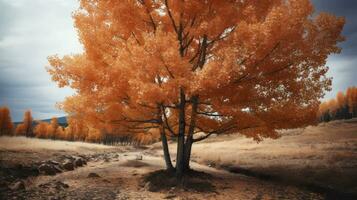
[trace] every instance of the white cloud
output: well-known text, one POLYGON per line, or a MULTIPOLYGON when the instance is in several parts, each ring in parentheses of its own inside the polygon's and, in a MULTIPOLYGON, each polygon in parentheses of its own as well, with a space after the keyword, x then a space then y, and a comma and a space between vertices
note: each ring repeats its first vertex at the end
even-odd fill
POLYGON ((78 0, 0 0, 0 19, 5 17, 6 21, 1 21, 0 28, 0 98, 0 105, 8 105, 12 111, 13 118, 16 122, 22 119, 23 112, 27 109, 32 109, 35 118, 46 118, 65 114, 55 108, 55 103, 63 100, 65 96, 71 95, 73 91, 69 89, 60 89, 51 80, 50 75, 46 72, 45 67, 47 64, 47 56, 57 54, 64 55, 64 54, 80 52, 81 46, 78 41, 77 35, 73 25, 71 14, 78 6, 78 0), (8 12, 1 12, 2 9, 8 12))

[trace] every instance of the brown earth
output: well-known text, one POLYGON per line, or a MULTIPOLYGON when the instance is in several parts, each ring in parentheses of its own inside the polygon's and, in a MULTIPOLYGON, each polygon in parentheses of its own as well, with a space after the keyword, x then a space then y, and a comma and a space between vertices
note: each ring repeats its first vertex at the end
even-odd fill
MULTIPOLYGON (((194 145, 193 150, 192 168, 197 171, 186 177, 184 186, 178 188, 171 184, 169 175, 158 171, 165 167, 161 155, 160 144, 155 144, 143 149, 122 146, 114 147, 92 144, 34 139, 19 137, 0 137, 0 199, 253 199, 341 199, 345 198, 354 199, 350 196, 336 196, 327 193, 334 191, 346 193, 352 193, 356 191, 356 179, 357 124, 354 120, 345 122, 334 122, 304 129, 283 131, 281 139, 275 140, 267 140, 258 144, 248 139, 236 135, 215 137, 208 140, 194 145), (47 160, 61 162, 71 156, 82 157, 89 163, 72 171, 66 171, 52 176, 35 173, 38 164, 47 160), (329 187, 332 191, 326 191, 329 187)), ((174 158, 175 151, 174 144, 170 144, 171 150, 174 158)))

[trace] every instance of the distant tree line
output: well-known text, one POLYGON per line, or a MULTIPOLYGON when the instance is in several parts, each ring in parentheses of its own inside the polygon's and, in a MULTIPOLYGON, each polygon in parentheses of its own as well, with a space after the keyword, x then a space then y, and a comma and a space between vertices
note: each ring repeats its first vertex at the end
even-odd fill
POLYGON ((65 127, 60 125, 57 118, 52 118, 50 123, 43 121, 34 121, 30 110, 26 111, 24 114, 23 122, 15 126, 11 118, 9 107, 0 107, 0 136, 4 135, 11 136, 22 136, 56 140, 79 141, 98 143, 109 145, 141 145, 156 142, 159 136, 154 133, 150 134, 139 134, 141 133, 133 134, 116 134, 114 129, 112 133, 91 127, 84 121, 79 118, 73 117, 68 117, 68 125, 65 127))
POLYGON ((338 93, 335 99, 332 99, 328 101, 321 103, 319 109, 318 114, 318 118, 320 122, 326 122, 335 120, 348 119, 354 118, 357 117, 357 87, 351 87, 347 89, 345 93, 341 92, 338 93))

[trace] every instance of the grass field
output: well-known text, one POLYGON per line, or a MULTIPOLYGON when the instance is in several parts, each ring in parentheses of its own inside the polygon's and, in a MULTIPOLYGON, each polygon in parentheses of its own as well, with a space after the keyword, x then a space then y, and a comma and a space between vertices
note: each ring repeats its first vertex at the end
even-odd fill
MULTIPOLYGON (((101 199, 230 199, 355 199, 357 188, 356 184, 357 176, 357 119, 345 121, 338 121, 311 126, 304 129, 285 130, 281 132, 281 138, 275 140, 267 139, 259 143, 238 134, 213 137, 194 145, 191 165, 193 169, 203 172, 207 178, 194 180, 192 184, 207 185, 208 189, 194 185, 185 189, 173 188, 151 191, 150 184, 143 182, 148 175, 165 168, 162 156, 161 144, 157 143, 143 148, 138 148, 126 146, 108 146, 97 144, 48 140, 19 137, 0 137, 0 196, 30 199, 101 199), (89 164, 71 171, 64 171, 53 176, 48 176, 40 174, 27 174, 42 163, 49 160, 63 162, 70 156, 85 158, 89 164), (22 180, 27 190, 13 190, 8 188, 22 180), (92 178, 88 178, 91 173, 97 174, 92 178), (198 187, 200 191, 191 190, 198 187)), ((170 142, 171 158, 175 158, 176 143, 170 142)))
POLYGON ((310 126, 304 129, 298 129, 281 131, 281 138, 275 140, 267 139, 262 142, 258 143, 248 138, 235 135, 221 136, 209 139, 193 146, 193 159, 200 163, 204 163, 211 166, 220 167, 234 171, 258 176, 275 178, 287 182, 292 182, 305 185, 315 185, 350 193, 357 193, 357 119, 343 121, 337 121, 319 124, 318 126, 310 126))

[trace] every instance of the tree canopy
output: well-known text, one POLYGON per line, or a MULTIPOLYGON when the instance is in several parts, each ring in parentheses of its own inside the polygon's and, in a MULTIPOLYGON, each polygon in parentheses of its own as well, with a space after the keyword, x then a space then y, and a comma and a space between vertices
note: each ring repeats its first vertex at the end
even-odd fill
POLYGON ((71 115, 84 120, 98 129, 114 133, 138 133, 149 134, 154 130, 160 131, 162 136, 170 135, 178 138, 178 150, 176 166, 181 171, 181 160, 188 160, 192 143, 206 138, 212 134, 217 134, 238 132, 259 141, 266 137, 277 138, 276 129, 301 127, 315 121, 319 101, 325 91, 330 89, 331 79, 325 75, 329 68, 325 66, 328 55, 341 52, 336 43, 343 41, 341 34, 345 19, 325 13, 316 14, 310 0, 236 0, 232 1, 210 0, 177 1, 173 0, 80 0, 80 7, 73 15, 79 38, 83 46, 84 53, 60 57, 56 55, 49 57, 49 72, 60 87, 68 86, 77 91, 75 95, 67 98, 61 108, 71 115), (201 132, 206 133, 200 136, 194 136, 201 132))

